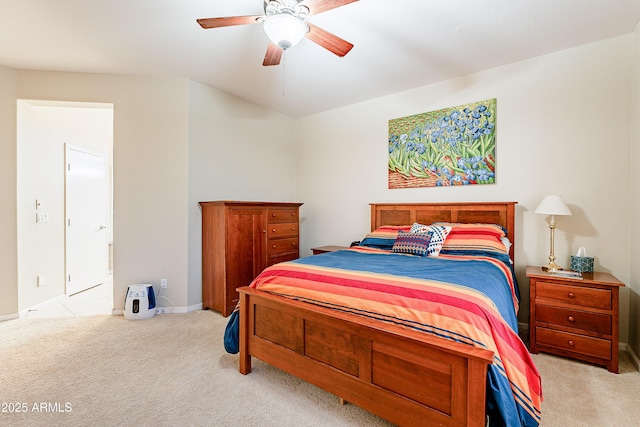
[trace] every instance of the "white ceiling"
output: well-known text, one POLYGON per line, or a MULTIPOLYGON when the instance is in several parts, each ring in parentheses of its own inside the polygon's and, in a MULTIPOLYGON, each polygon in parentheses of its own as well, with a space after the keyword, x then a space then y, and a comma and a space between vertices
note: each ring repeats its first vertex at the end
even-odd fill
POLYGON ((632 32, 640 19, 640 0, 362 0, 307 18, 310 22, 354 44, 352 51, 342 59, 306 39, 286 52, 280 66, 262 67, 268 40, 259 24, 203 30, 196 22, 197 18, 263 14, 263 0, 0 0, 0 65, 21 69, 48 70, 181 77, 193 79, 293 117, 299 117, 421 86, 524 59, 632 32))

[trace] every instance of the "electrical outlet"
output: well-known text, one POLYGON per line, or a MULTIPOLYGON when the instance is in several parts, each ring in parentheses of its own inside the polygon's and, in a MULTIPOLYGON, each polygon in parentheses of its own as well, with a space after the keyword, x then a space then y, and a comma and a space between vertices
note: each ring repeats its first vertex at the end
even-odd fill
POLYGON ((171 312, 171 308, 167 307, 157 307, 156 310, 156 314, 167 314, 171 312))
POLYGON ((166 289, 168 285, 167 283, 167 279, 161 279, 160 281, 160 285, 161 289, 166 289))

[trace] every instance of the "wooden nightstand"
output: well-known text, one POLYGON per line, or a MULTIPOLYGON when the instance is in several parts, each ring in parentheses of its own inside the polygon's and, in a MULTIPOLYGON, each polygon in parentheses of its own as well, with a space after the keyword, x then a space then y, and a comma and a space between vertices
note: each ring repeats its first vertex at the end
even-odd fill
POLYGON ((610 372, 618 373, 619 290, 624 284, 611 274, 598 272, 583 273, 583 278, 567 278, 547 273, 537 266, 526 266, 526 273, 530 283, 530 353, 547 352, 605 366, 610 372))
POLYGON ((314 255, 341 250, 349 248, 345 246, 329 245, 328 246, 324 246, 312 248, 311 249, 314 255))

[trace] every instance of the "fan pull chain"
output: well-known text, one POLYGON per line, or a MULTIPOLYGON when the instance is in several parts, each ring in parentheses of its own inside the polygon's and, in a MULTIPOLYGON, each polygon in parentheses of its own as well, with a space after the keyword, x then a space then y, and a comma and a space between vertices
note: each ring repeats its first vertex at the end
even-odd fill
POLYGON ((286 55, 286 50, 283 51, 282 66, 282 96, 285 96, 285 68, 287 53, 286 55))

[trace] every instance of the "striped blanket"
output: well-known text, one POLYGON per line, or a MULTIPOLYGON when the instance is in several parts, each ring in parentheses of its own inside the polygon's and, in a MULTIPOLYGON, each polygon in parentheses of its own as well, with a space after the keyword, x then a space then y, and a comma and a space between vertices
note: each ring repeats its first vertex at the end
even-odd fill
POLYGON ((444 338, 494 351, 494 359, 488 370, 487 409, 492 425, 520 426, 537 426, 540 420, 541 380, 527 349, 517 334, 517 288, 511 266, 491 257, 473 256, 461 256, 421 257, 395 253, 385 250, 363 247, 349 249, 300 259, 274 265, 266 269, 252 282, 251 287, 279 295, 396 324, 444 338))

